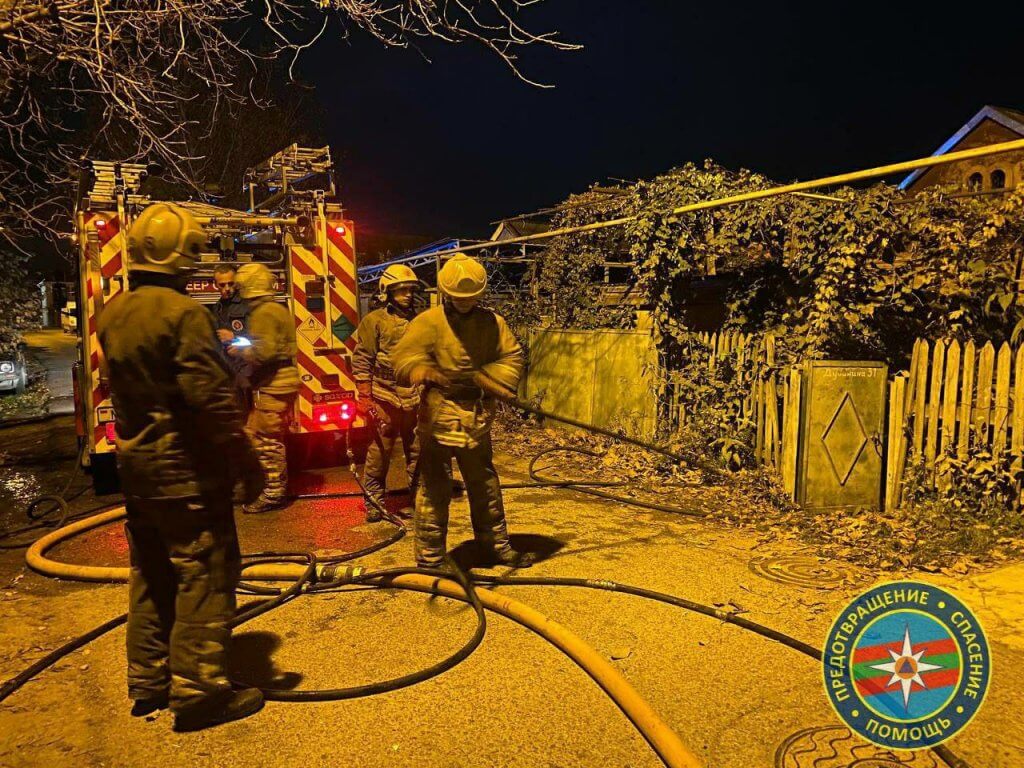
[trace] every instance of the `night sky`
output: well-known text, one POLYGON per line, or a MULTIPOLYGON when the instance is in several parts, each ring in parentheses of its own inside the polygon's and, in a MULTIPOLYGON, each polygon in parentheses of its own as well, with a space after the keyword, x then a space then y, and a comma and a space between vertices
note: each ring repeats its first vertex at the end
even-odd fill
POLYGON ((985 103, 1024 109, 1021 36, 1024 8, 1018 3, 949 6, 920 2, 859 3, 735 2, 548 0, 522 17, 533 31, 553 28, 586 47, 579 52, 524 51, 521 65, 530 76, 557 85, 553 90, 539 90, 516 80, 497 58, 477 46, 428 46, 431 64, 411 50, 390 50, 356 32, 348 45, 334 40, 320 44, 303 61, 302 77, 314 83, 327 114, 324 132, 338 161, 343 200, 363 231, 423 236, 487 236, 492 220, 553 204, 599 180, 648 177, 683 163, 710 157, 727 166, 752 168, 779 180, 802 179, 928 155, 985 103))

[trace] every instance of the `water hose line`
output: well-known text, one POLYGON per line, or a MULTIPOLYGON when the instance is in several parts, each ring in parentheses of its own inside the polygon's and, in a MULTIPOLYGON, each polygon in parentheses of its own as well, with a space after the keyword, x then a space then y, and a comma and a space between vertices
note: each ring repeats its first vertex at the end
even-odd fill
MULTIPOLYGON (((454 666, 479 645, 485 630, 484 608, 498 612, 539 633, 572 658, 604 689, 641 732, 666 765, 672 768, 702 765, 616 669, 573 633, 518 601, 490 590, 474 590, 474 584, 571 586, 617 591, 667 603, 739 626, 819 660, 822 651, 795 638, 725 611, 664 593, 603 580, 532 577, 476 577, 471 580, 449 561, 453 574, 416 568, 367 572, 355 566, 340 567, 340 563, 382 548, 373 544, 361 551, 319 560, 311 553, 263 553, 250 557, 242 575, 249 580, 292 581, 288 588, 281 590, 258 588, 261 594, 273 594, 272 599, 242 610, 231 622, 232 628, 303 594, 363 584, 381 588, 400 588, 437 594, 471 603, 477 613, 478 625, 472 639, 451 657, 425 670, 388 681, 344 689, 321 691, 266 690, 267 698, 289 701, 320 701, 364 695, 410 685, 454 666)), ((125 513, 122 506, 67 525, 40 538, 26 552, 26 562, 42 574, 84 581, 127 581, 128 568, 76 565, 49 560, 45 553, 58 543, 77 534, 122 518, 125 513)), ((0 702, 60 658, 125 622, 124 614, 65 644, 0 686, 0 702)), ((543 479, 535 472, 535 463, 553 450, 571 450, 588 456, 600 455, 584 449, 560 447, 539 453, 530 463, 531 487, 553 487, 587 492, 624 503, 669 512, 684 511, 581 487, 618 484, 543 479)), ((542 411, 512 398, 501 397, 518 408, 643 447, 684 462, 685 458, 652 444, 542 411)), ((352 473, 365 498, 399 529, 396 541, 405 533, 405 526, 368 495, 355 470, 354 458, 346 436, 346 451, 352 473)), ((968 764, 942 745, 931 750, 952 768, 969 768, 968 764)))
MULTIPOLYGON (((266 562, 259 559, 243 568, 246 578, 293 582, 291 589, 298 595, 296 584, 303 580, 309 593, 348 585, 365 584, 406 588, 462 599, 467 593, 450 574, 423 574, 417 569, 398 569, 373 573, 354 567, 341 568, 313 559, 304 565, 296 562, 266 562)), ((482 585, 549 585, 581 587, 621 592, 660 601, 730 623, 787 646, 819 660, 821 651, 806 643, 765 626, 717 608, 663 593, 604 580, 531 577, 495 577, 475 576, 473 581, 482 585)), ((31 567, 43 574, 88 581, 126 581, 129 569, 97 566, 74 566, 45 558, 46 550, 83 531, 120 519, 125 514, 122 507, 73 524, 47 535, 30 549, 31 567)), ((0 687, 1 700, 62 656, 89 642, 80 638, 55 651, 0 687)), ((943 745, 932 750, 952 768, 969 768, 968 764, 943 745)), ((485 608, 501 612, 493 597, 508 601, 512 599, 486 590, 478 590, 479 599, 485 608)), ((88 634, 93 639, 124 622, 124 617, 118 617, 88 634)), ((621 700, 615 701, 638 727, 646 727, 649 716, 640 712, 635 721, 621 700)), ((629 688, 599 680, 599 684, 611 695, 613 690, 627 696, 629 688)), ((581 659, 589 658, 587 651, 575 651, 566 653, 583 666, 581 659)), ((588 674, 605 676, 603 671, 593 672, 585 666, 588 674)), ((653 736, 644 731, 645 738, 654 745, 653 736)), ((514 603, 504 602, 510 612, 514 603)), ((269 695, 272 699, 279 692, 271 691, 269 695)), ((521 615, 532 615, 528 608, 521 615)), ((285 696, 303 692, 286 692, 285 696)), ((276 554, 268 557, 281 558, 276 554)))
MULTIPOLYGON (((609 493, 581 483, 567 481, 563 487, 568 490, 647 509, 696 517, 705 517, 708 512, 652 502, 645 501, 638 499, 609 493)), ((603 454, 583 448, 568 446, 557 446, 545 450, 535 455, 531 460, 528 467, 529 477, 538 484, 556 484, 558 481, 540 476, 535 467, 538 461, 545 456, 554 452, 570 452, 597 458, 600 458, 603 454)))

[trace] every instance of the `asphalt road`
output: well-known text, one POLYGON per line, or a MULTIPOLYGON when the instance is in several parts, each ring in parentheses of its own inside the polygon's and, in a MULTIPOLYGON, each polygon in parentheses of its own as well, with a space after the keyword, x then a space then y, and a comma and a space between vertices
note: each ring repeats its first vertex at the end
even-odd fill
POLYGON ((77 336, 66 334, 59 330, 46 329, 32 332, 26 332, 24 336, 28 346, 28 352, 47 370, 47 380, 51 396, 49 410, 51 414, 69 414, 74 413, 72 371, 72 366, 77 358, 77 336))
MULTIPOLYGON (((124 689, 123 628, 68 657, 0 705, 0 766, 39 766, 326 765, 380 767, 592 766, 653 767, 661 764, 651 748, 593 680, 550 644, 513 622, 492 614, 484 644, 459 667, 419 685, 375 697, 320 704, 271 703, 256 717, 196 734, 174 734, 167 712, 148 719, 131 719, 124 689)), ((627 595, 569 588, 507 587, 500 589, 570 628, 612 662, 708 766, 731 768, 878 768, 940 766, 931 753, 887 753, 851 739, 827 704, 816 661, 734 626, 627 595)), ((508 514, 516 545, 542 554, 529 574, 617 580, 724 607, 819 646, 835 613, 851 595, 877 578, 841 563, 818 563, 820 571, 848 577, 823 589, 771 580, 751 570, 752 561, 773 556, 809 557, 795 546, 766 548, 755 535, 690 518, 645 511, 557 490, 507 490, 508 514)), ((352 685, 395 676, 437 661, 462 643, 473 630, 472 614, 460 603, 411 593, 351 590, 341 593, 302 597, 240 628, 236 634, 234 676, 250 683, 316 688, 352 685)), ((0 550, 0 679, 6 679, 65 640, 123 611, 125 586, 60 583, 25 570, 19 550, 0 550)), ((974 768, 1011 768, 1024 765, 1024 653, 1013 625, 993 621, 991 634, 995 673, 988 699, 975 722, 950 744, 974 768)), ((238 516, 242 549, 350 549, 388 534, 386 524, 364 524, 357 499, 297 502, 288 509, 260 517, 238 516)), ((74 451, 70 418, 10 431, 2 473, 23 479, 0 486, 0 505, 16 510, 26 496, 61 484, 74 451)), ((127 548, 116 524, 60 547, 54 555, 71 561, 123 564, 127 548)), ((473 559, 465 500, 453 503, 450 544, 467 564, 473 559)), ((412 564, 412 544, 406 539, 363 562, 369 568, 412 564)), ((336 470, 302 477, 304 488, 352 489, 351 479, 336 470)), ((512 480, 523 465, 498 455, 499 470, 512 480)), ((98 504, 88 491, 74 501, 77 510, 98 504)), ((19 515, 9 512, 0 521, 16 525, 19 515)))

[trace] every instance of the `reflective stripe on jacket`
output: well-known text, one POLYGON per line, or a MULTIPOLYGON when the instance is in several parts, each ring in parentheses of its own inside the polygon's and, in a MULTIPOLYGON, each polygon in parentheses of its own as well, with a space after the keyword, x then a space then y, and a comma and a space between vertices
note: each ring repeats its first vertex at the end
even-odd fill
POLYGON ((407 331, 411 321, 389 303, 388 305, 367 314, 360 323, 357 331, 358 342, 352 356, 352 369, 354 378, 362 394, 371 394, 373 397, 402 409, 413 409, 419 404, 420 388, 399 385, 396 379, 390 353, 407 331))

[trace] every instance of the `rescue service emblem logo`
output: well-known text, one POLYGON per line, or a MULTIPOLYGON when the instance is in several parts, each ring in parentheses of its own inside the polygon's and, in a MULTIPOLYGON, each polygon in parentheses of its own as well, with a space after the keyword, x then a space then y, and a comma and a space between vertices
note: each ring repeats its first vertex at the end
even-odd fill
POLYGON ((231 323, 232 330, 237 332, 243 330, 244 326, 243 322, 238 319, 234 319, 231 323))
POLYGON ((910 750, 931 747, 950 739, 968 724, 980 708, 988 688, 991 672, 990 650, 980 622, 963 602, 946 590, 924 582, 904 581, 878 585, 856 597, 836 618, 828 634, 823 653, 823 678, 828 699, 843 722, 854 732, 870 742, 889 749, 910 750))

